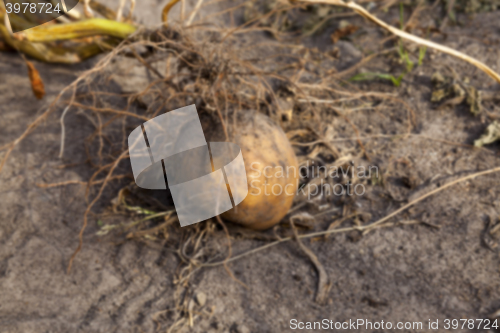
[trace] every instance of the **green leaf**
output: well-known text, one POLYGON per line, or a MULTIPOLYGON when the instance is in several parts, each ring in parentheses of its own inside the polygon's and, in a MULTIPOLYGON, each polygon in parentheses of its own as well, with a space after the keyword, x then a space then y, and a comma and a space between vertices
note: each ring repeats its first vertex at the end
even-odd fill
POLYGON ((360 73, 355 75, 348 80, 351 81, 367 81, 376 79, 380 79, 384 80, 391 81, 394 86, 399 87, 403 78, 405 74, 404 73, 402 74, 398 77, 397 78, 390 74, 384 73, 378 73, 368 72, 366 73, 360 73))
POLYGON ((422 45, 419 49, 419 54, 418 65, 421 66, 425 57, 427 49, 427 47, 423 46, 422 45))

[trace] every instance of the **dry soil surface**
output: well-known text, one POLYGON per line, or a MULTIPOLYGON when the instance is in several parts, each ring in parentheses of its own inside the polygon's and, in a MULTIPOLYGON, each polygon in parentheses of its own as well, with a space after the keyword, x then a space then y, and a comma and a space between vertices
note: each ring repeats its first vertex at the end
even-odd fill
MULTIPOLYGON (((246 288, 234 281, 222 266, 199 271, 191 283, 191 291, 207 295, 204 309, 213 310, 212 316, 198 316, 184 332, 290 332, 290 320, 317 321, 325 318, 340 322, 361 318, 373 321, 423 321, 425 332, 428 319, 487 318, 500 308, 500 268, 497 242, 487 234, 488 225, 497 223, 500 215, 499 186, 500 176, 495 174, 462 183, 418 204, 395 220, 418 220, 424 223, 379 229, 364 235, 338 234, 323 240, 304 243, 317 254, 332 282, 327 304, 322 306, 314 302, 318 273, 294 242, 285 243, 236 261, 229 266, 246 288)), ((130 241, 118 244, 100 240, 95 234, 97 227, 94 220, 85 234, 84 248, 77 258, 70 274, 65 274, 68 260, 76 246, 85 204, 81 199, 85 188, 79 185, 48 189, 38 188, 35 184, 58 180, 87 180, 90 173, 84 164, 75 168, 53 169, 63 163, 58 159, 59 139, 58 113, 17 147, 0 176, 0 332, 147 332, 164 331, 174 323, 175 273, 180 261, 175 254, 130 241)), ((461 78, 467 76, 478 89, 498 90, 489 78, 472 67, 450 57, 431 52, 427 61, 405 78, 399 89, 385 83, 360 83, 359 88, 396 93, 415 109, 417 123, 412 136, 396 140, 376 139, 366 142, 366 149, 382 172, 386 172, 388 185, 361 201, 359 209, 371 214, 374 221, 419 195, 469 173, 499 166, 498 143, 483 149, 473 149, 437 140, 470 145, 490 123, 490 117, 473 117, 465 106, 436 110, 430 102, 431 76, 436 70, 451 65, 461 78), (404 179, 414 179, 414 188, 405 187, 404 179)), ((70 67, 36 63, 47 88, 47 95, 43 101, 37 101, 31 92, 24 62, 14 53, 0 53, 0 145, 14 140, 77 74, 92 66, 93 61, 70 67)), ((449 37, 440 41, 484 61, 500 71, 499 43, 500 21, 498 12, 480 14, 466 20, 464 26, 446 28, 449 37)), ((396 134, 405 132, 407 113, 403 106, 380 114, 367 112, 354 116, 353 120, 366 136, 372 133, 396 134)), ((65 163, 84 161, 84 156, 77 149, 89 126, 82 115, 73 114, 67 119, 73 137, 66 147, 65 163)), ((137 14, 144 23, 157 16, 162 3, 141 0, 137 14)), ((257 240, 233 241, 233 254, 265 244, 257 240)), ((359 61, 361 54, 350 42, 341 41, 341 51, 359 61)), ((500 108, 490 103, 485 108, 494 116, 500 116, 500 108)), ((368 65, 379 70, 388 67, 384 59, 368 65)), ((349 128, 339 128, 338 137, 353 137, 349 128)), ((359 40, 359 46, 367 42, 370 32, 359 40)), ((108 202, 114 195, 108 192, 108 202)))

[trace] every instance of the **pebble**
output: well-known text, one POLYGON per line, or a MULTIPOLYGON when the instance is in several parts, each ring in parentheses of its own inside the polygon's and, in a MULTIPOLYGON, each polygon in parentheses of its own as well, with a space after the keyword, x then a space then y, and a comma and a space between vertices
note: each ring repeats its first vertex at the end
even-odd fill
POLYGON ((206 294, 202 292, 198 292, 196 295, 196 299, 197 303, 201 306, 204 306, 206 302, 206 294))

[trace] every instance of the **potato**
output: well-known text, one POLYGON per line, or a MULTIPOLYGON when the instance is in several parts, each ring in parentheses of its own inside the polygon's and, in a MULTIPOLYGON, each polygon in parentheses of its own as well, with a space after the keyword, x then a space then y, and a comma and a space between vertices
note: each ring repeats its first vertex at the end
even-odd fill
POLYGON ((247 114, 238 120, 231 133, 231 141, 240 146, 244 160, 248 186, 248 195, 239 205, 221 215, 224 219, 258 230, 264 230, 277 224, 288 212, 291 207, 298 185, 299 174, 297 158, 286 136, 280 127, 273 123, 269 117, 256 112, 247 114))

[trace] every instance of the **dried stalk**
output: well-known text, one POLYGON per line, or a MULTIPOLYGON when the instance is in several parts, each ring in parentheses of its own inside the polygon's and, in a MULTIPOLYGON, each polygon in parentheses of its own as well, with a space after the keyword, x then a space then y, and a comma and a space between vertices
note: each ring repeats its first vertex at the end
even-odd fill
POLYGON ((179 2, 181 0, 170 0, 168 4, 163 8, 162 13, 162 21, 165 27, 166 25, 167 27, 168 15, 168 14, 173 6, 179 2))
POLYGON ((321 3, 335 5, 354 10, 355 12, 397 36, 407 40, 439 51, 448 54, 465 61, 473 65, 484 72, 500 84, 500 75, 488 66, 480 61, 453 49, 416 36, 389 25, 371 14, 361 6, 351 1, 347 2, 344 2, 340 0, 299 0, 300 2, 309 3, 321 3))

